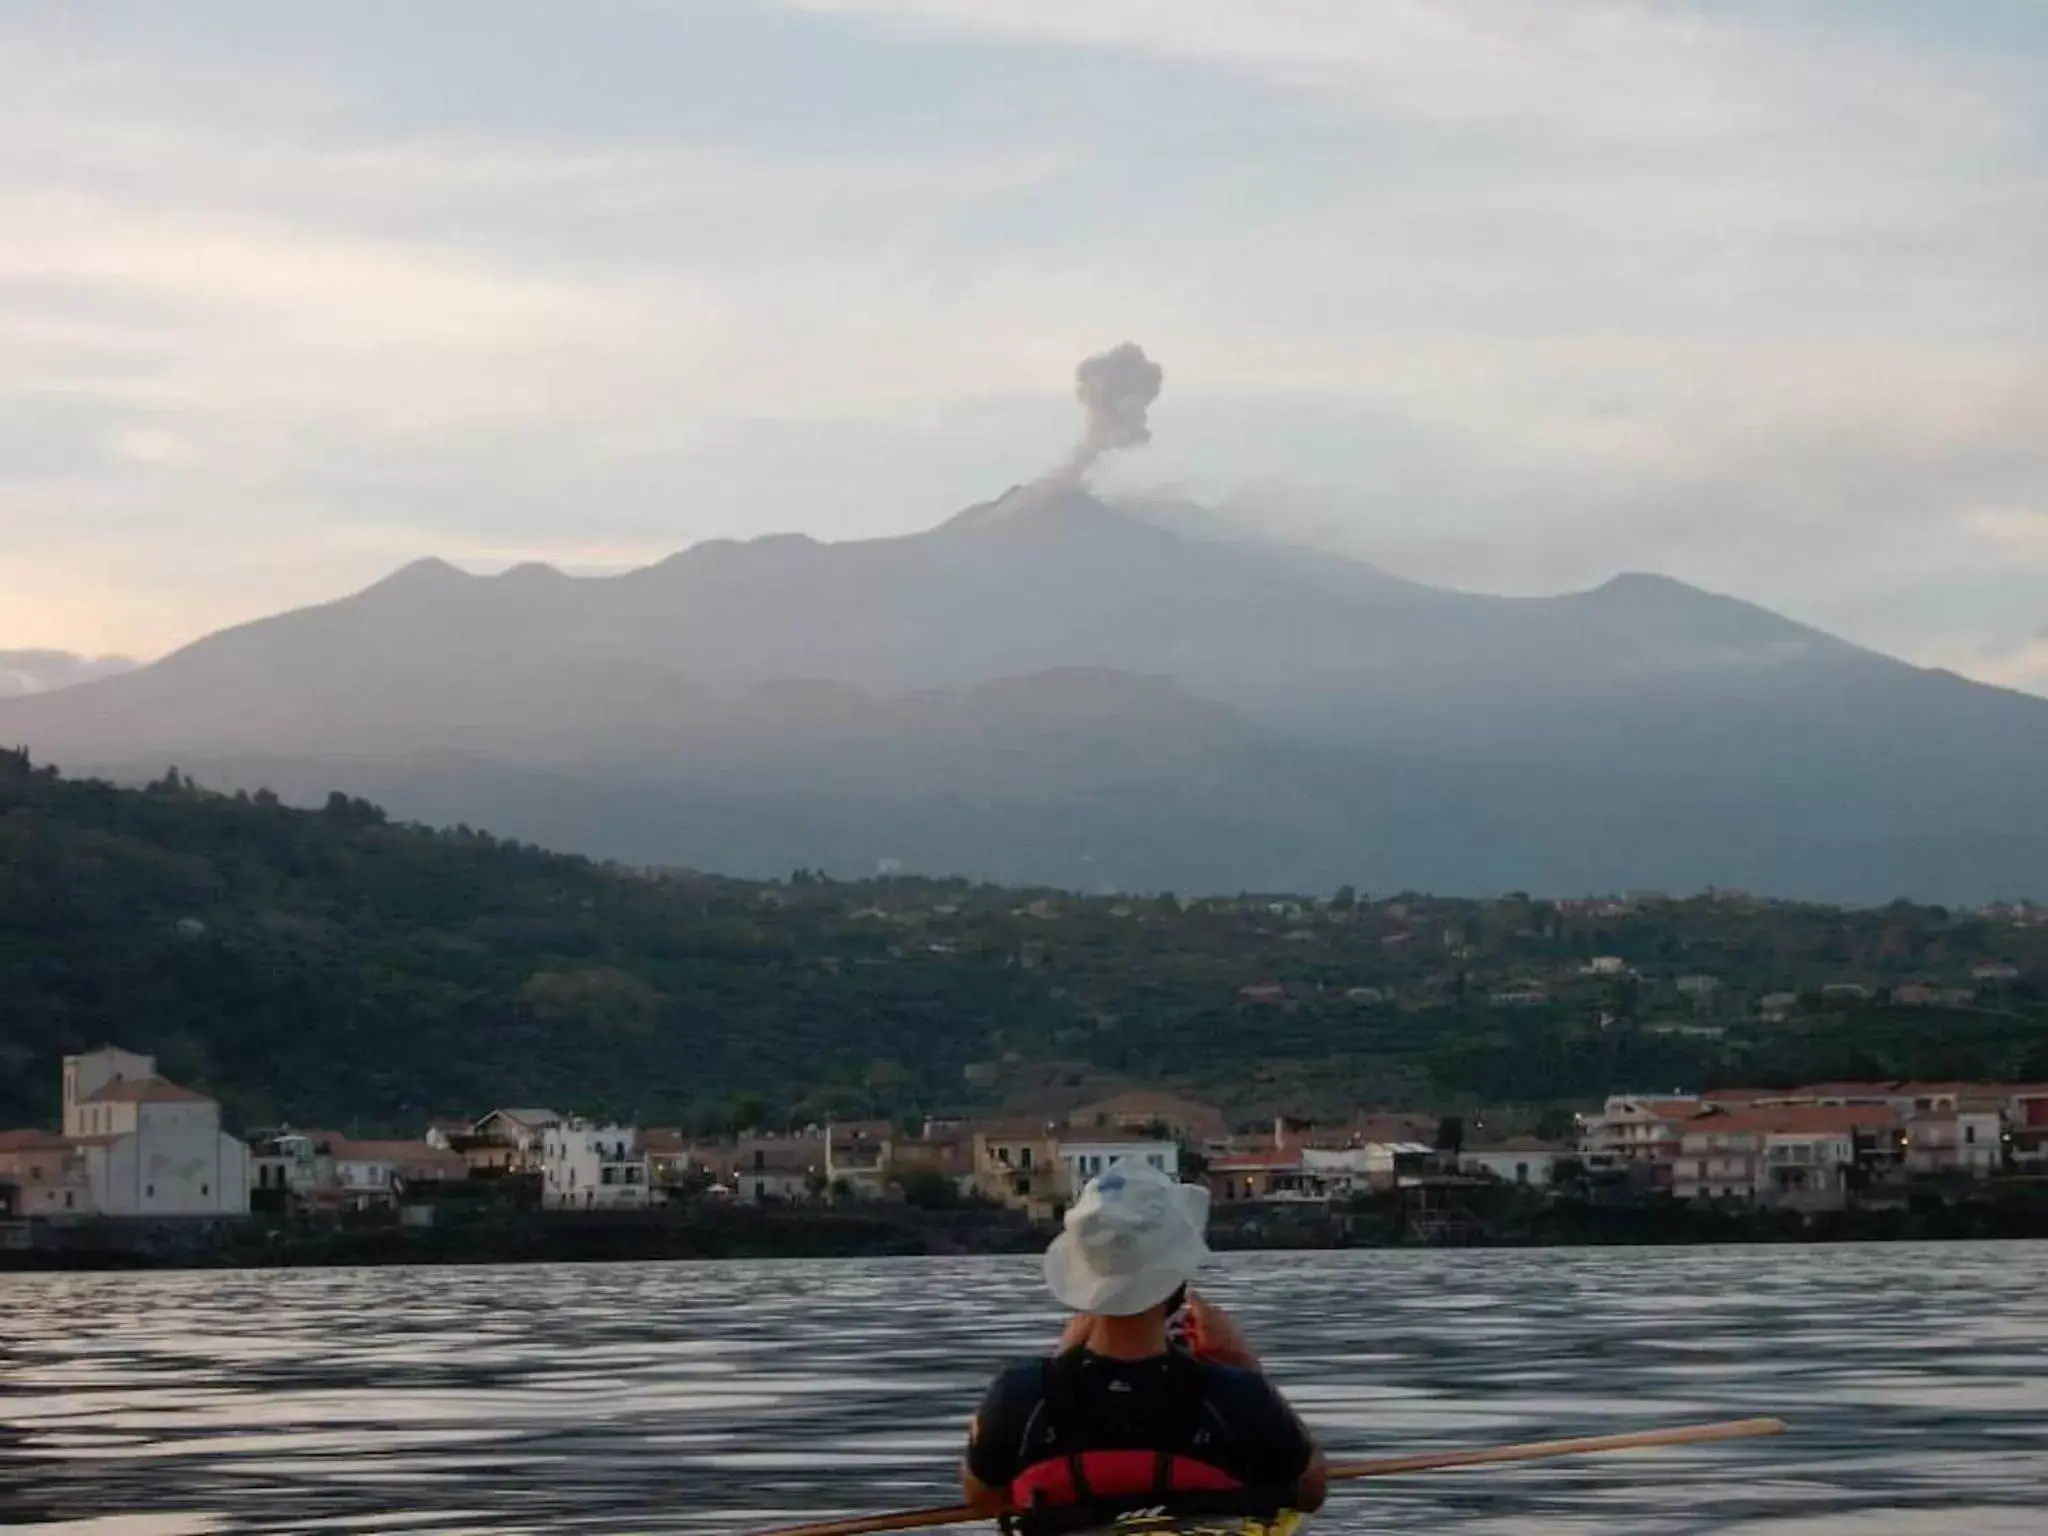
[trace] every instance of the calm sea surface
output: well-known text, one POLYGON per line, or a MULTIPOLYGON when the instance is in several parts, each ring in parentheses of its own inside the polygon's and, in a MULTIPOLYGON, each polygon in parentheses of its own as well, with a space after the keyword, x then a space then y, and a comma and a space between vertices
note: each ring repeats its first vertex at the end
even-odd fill
MULTIPOLYGON (((0 1277, 0 1525, 52 1536, 224 1532, 742 1532, 807 1516, 946 1501, 962 1423, 1001 1358, 1044 1350, 1058 1328, 1028 1259, 0 1277)), ((2048 1244, 1240 1255, 1220 1266, 1209 1291, 1230 1306, 1335 1459, 1770 1413, 1792 1423, 1782 1440, 1363 1482, 1338 1493, 1316 1532, 1797 1533, 2048 1533, 2048 1244)))

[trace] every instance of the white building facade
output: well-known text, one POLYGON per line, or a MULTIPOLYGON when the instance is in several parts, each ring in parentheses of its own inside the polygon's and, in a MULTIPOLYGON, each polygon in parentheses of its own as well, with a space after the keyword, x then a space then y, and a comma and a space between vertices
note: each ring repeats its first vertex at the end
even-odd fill
POLYGON ((1178 1143, 1170 1140, 1144 1139, 1074 1139, 1060 1138, 1056 1147, 1060 1167, 1061 1195, 1071 1200, 1086 1184, 1121 1159, 1133 1158, 1178 1179, 1180 1164, 1178 1143))
POLYGON ((112 1047, 63 1060, 63 1113, 65 1134, 82 1152, 94 1212, 117 1217, 245 1216, 249 1210, 250 1158, 246 1144, 222 1132, 217 1102, 156 1075, 154 1059, 112 1047))
POLYGON ((641 1209, 652 1203, 648 1159, 635 1127, 593 1126, 574 1120, 546 1127, 541 1139, 544 1206, 551 1209, 600 1210, 641 1209))

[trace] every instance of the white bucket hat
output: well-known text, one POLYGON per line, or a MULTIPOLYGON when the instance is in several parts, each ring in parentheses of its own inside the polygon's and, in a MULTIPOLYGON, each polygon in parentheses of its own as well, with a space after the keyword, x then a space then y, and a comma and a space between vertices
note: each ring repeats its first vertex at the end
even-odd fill
POLYGON ((1159 1304, 1191 1280, 1210 1254, 1204 1237, 1211 1197, 1205 1187, 1179 1183, 1145 1161, 1124 1157, 1089 1183, 1065 1217, 1063 1230, 1044 1254, 1044 1274, 1055 1299, 1074 1312, 1131 1317, 1159 1304))

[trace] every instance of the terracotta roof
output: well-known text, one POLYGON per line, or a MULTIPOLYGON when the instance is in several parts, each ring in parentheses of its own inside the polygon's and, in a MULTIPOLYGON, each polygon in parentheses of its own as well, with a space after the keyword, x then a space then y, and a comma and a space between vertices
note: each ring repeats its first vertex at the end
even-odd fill
POLYGON ((1220 1173, 1298 1168, 1301 1164, 1298 1151, 1290 1149, 1246 1152, 1213 1159, 1208 1165, 1210 1173, 1220 1173))
POLYGON ((160 1077, 148 1077, 114 1080, 79 1102, 87 1104, 108 1103, 213 1102, 209 1096, 180 1086, 160 1077))
POLYGON ((330 1155, 339 1161, 391 1163, 403 1171, 424 1171, 462 1177, 467 1174, 467 1162, 460 1154, 432 1147, 423 1141, 407 1140, 360 1140, 340 1139, 329 1144, 330 1155))
POLYGON ((65 1137, 53 1132, 29 1129, 0 1131, 0 1153, 42 1151, 68 1151, 70 1144, 65 1137))
POLYGON ((1687 1126, 1687 1135, 1772 1133, 1793 1135, 1838 1133, 1866 1129, 1888 1129, 1898 1126, 1898 1117, 1884 1105, 1806 1106, 1771 1107, 1713 1117, 1687 1126))
POLYGON ((644 1129, 640 1138, 643 1150, 651 1156, 675 1156, 686 1152, 686 1141, 679 1129, 644 1129))

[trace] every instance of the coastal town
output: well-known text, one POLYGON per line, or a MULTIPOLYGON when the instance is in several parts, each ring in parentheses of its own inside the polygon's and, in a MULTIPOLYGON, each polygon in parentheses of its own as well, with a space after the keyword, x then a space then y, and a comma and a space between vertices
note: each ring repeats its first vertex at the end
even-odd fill
POLYGON ((214 1100, 160 1076, 152 1057, 108 1046, 63 1060, 60 1131, 0 1131, 0 1216, 8 1247, 32 1248, 67 1229, 98 1223, 214 1224, 374 1217, 430 1225, 439 1202, 484 1187, 547 1218, 728 1205, 792 1210, 894 1205, 1007 1211, 1033 1225, 1054 1221, 1086 1181, 1122 1158, 1137 1158, 1176 1177, 1206 1183, 1218 1208, 1242 1217, 1266 1210, 1342 1209, 1364 1199, 1406 1193, 1421 1209, 1456 1210, 1458 1192, 1503 1187, 1533 1199, 1598 1199, 1813 1213, 1964 1198, 1999 1180, 2030 1180, 2048 1171, 2048 1084, 1847 1082, 1650 1095, 1619 1094, 1571 1118, 1570 1136, 1486 1135, 1483 1126, 1426 1112, 1359 1111, 1340 1123, 1233 1123, 1220 1108, 1159 1088, 1133 1088, 1047 1115, 839 1121, 788 1131, 691 1138, 678 1129, 593 1122, 544 1107, 504 1107, 427 1124, 416 1138, 360 1139, 321 1128, 276 1128, 241 1138, 226 1131, 214 1100))

